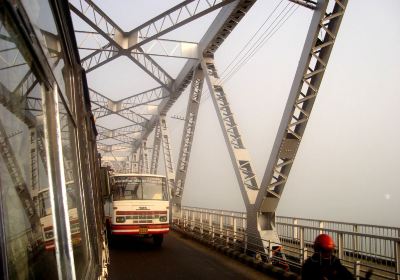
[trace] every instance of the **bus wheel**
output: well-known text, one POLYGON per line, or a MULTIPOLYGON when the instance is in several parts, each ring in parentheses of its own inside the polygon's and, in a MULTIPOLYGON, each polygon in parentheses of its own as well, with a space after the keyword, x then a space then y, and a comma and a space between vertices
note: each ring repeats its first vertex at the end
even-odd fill
POLYGON ((163 240, 163 235, 161 234, 157 235, 153 235, 153 240, 154 244, 158 247, 161 247, 163 240))

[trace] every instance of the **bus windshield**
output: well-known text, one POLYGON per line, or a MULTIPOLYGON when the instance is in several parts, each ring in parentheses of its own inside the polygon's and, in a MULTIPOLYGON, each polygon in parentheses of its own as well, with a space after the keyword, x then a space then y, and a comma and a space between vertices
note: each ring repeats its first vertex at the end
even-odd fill
POLYGON ((167 190, 166 185, 165 178, 161 177, 141 176, 115 176, 113 179, 114 182, 113 187, 113 199, 116 200, 168 200, 167 190))

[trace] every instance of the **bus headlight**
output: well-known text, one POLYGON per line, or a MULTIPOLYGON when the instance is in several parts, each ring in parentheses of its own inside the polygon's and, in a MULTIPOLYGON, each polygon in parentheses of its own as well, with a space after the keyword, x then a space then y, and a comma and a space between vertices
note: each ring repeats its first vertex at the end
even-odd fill
POLYGON ((50 239, 54 237, 53 231, 48 231, 46 232, 45 233, 45 237, 46 239, 50 239))
POLYGON ((159 219, 160 222, 166 222, 167 220, 167 216, 161 216, 159 219))
POLYGON ((116 222, 119 223, 124 223, 126 219, 124 218, 126 217, 116 217, 116 222))

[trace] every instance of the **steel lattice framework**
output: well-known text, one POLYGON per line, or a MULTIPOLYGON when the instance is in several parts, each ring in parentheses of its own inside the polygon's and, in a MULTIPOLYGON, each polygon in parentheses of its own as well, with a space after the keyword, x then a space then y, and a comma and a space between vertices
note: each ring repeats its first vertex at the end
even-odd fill
MULTIPOLYGON (((263 178, 259 181, 252 163, 220 77, 214 63, 214 54, 257 0, 187 0, 180 3, 133 29, 126 31, 121 28, 98 6, 90 0, 71 0, 70 7, 73 14, 87 25, 87 30, 75 30, 82 39, 78 44, 82 54, 81 63, 87 73, 92 71, 120 57, 126 57, 159 85, 139 93, 130 94, 121 100, 115 100, 96 90, 89 87, 94 116, 97 120, 117 116, 129 122, 117 128, 109 128, 104 125, 97 125, 98 135, 98 149, 102 154, 103 164, 111 165, 114 170, 121 172, 157 172, 161 148, 162 146, 166 174, 171 191, 175 211, 180 211, 181 203, 204 83, 209 91, 215 108, 247 211, 247 232, 267 240, 278 241, 275 226, 275 212, 311 113, 347 4, 347 0, 288 0, 313 11, 313 16, 274 145, 263 178), (176 168, 172 157, 172 149, 166 117, 171 107, 189 85, 190 91, 180 149, 176 168), (167 37, 170 32, 216 10, 220 10, 198 42, 189 42, 167 37), (157 57, 186 60, 175 78, 157 62, 157 57), (150 105, 153 109, 153 114, 148 114, 143 108, 150 105), (148 137, 153 136, 152 147, 148 147, 148 137)), ((22 95, 35 85, 28 73, 20 85, 22 95)))

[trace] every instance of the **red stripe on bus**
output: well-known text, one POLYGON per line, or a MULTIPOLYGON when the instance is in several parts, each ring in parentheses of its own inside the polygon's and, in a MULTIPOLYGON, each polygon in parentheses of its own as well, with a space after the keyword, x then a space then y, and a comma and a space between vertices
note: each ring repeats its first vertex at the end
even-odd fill
POLYGON ((137 229, 141 228, 154 229, 169 229, 169 224, 163 224, 153 225, 147 224, 149 225, 112 225, 112 230, 122 230, 137 229))
POLYGON ((116 211, 116 215, 145 215, 162 214, 167 214, 167 211, 116 211))
MULTIPOLYGON (((112 231, 112 234, 115 235, 143 235, 137 231, 133 232, 134 231, 122 232, 118 232, 112 231)), ((165 234, 169 232, 169 229, 162 229, 164 230, 160 230, 148 232, 145 234, 165 234)))

